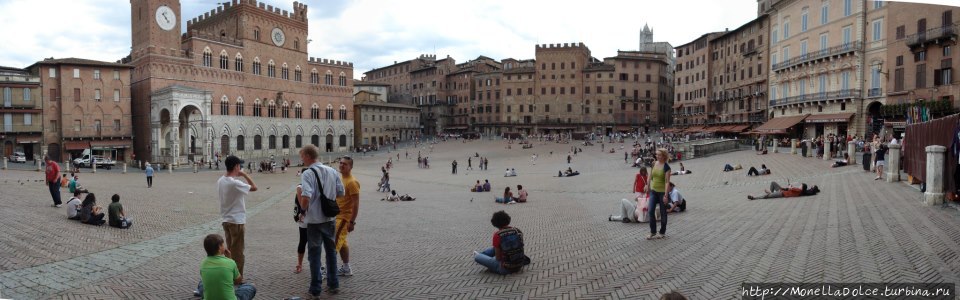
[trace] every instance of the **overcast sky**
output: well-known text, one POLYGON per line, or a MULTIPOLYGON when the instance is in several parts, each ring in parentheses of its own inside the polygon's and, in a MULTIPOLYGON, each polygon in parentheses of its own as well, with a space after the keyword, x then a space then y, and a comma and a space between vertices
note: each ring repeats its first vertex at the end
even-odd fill
MULTIPOLYGON (((668 41, 675 46, 689 42, 705 33, 735 28, 755 18, 757 10, 756 0, 592 0, 588 1, 512 0, 422 0, 408 1, 386 0, 303 0, 309 7, 310 33, 309 56, 354 62, 356 79, 371 69, 414 58, 421 54, 435 54, 439 57, 451 56, 459 63, 484 55, 495 59, 512 58, 522 59, 533 58, 535 44, 584 42, 596 58, 614 56, 617 50, 636 50, 638 43, 638 33, 646 23, 654 30, 654 41, 668 41)), ((115 61, 127 55, 130 48, 130 2, 125 0, 0 0, 0 24, 4 24, 3 37, 6 42, 0 43, 0 66, 25 67, 45 57, 76 57, 108 61, 115 61)), ((182 8, 181 16, 182 28, 186 28, 185 21, 217 7, 217 0, 181 0, 182 8)), ((291 12, 293 0, 268 0, 261 1, 291 12)), ((960 0, 934 0, 925 2, 960 3, 960 0)))

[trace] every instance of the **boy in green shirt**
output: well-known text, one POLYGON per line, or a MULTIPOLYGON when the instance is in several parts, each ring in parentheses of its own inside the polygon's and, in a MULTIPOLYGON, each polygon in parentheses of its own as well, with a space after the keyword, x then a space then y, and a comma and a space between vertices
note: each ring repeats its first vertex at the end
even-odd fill
POLYGON ((204 240, 204 248, 208 256, 201 263, 200 269, 201 277, 201 284, 198 288, 198 293, 201 293, 203 299, 212 300, 246 300, 253 299, 256 293, 256 289, 252 284, 242 283, 243 279, 234 261, 224 255, 229 253, 225 246, 224 238, 218 234, 209 234, 204 240))

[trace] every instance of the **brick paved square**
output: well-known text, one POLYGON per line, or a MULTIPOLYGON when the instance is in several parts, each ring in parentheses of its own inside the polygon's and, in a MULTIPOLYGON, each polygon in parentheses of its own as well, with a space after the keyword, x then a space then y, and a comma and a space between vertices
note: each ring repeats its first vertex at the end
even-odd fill
MULTIPOLYGON (((607 216, 617 212, 619 198, 629 198, 634 170, 623 163, 623 152, 601 153, 599 146, 585 147, 570 166, 583 175, 570 178, 555 178, 556 171, 567 168, 566 155, 572 144, 537 144, 533 149, 506 149, 502 141, 444 142, 430 148, 402 150, 391 174, 393 188, 418 198, 412 202, 385 202, 376 190, 380 166, 388 159, 386 154, 356 159, 355 175, 361 182, 360 214, 350 240, 354 277, 342 278, 340 295, 320 298, 381 299, 572 298, 583 299, 654 298, 674 289, 694 299, 735 299, 741 282, 958 282, 960 264, 960 217, 955 210, 920 206, 920 192, 905 185, 876 181, 858 165, 832 169, 826 161, 780 153, 757 157, 752 151, 741 151, 683 162, 694 174, 673 177, 690 204, 687 212, 669 216, 668 240, 646 241, 647 225, 607 222, 607 216), (494 275, 472 261, 472 251, 489 246, 491 233, 490 214, 505 209, 525 235, 527 252, 534 262, 517 275, 494 275), (822 194, 812 197, 747 201, 746 194, 760 194, 772 180, 787 181, 820 185, 822 194), (530 191, 530 203, 511 205, 495 204, 493 199, 507 184, 514 188, 519 183, 530 191), (771 167, 773 176, 745 177, 746 171, 720 172, 724 163, 771 167), (477 152, 491 160, 488 171, 464 171, 466 158, 477 152), (494 185, 491 193, 469 193, 471 183, 486 179, 494 185), (417 150, 430 157, 432 169, 416 168, 417 150), (456 158, 460 164, 459 175, 450 175, 450 162, 456 158), (503 178, 504 168, 517 168, 518 177, 503 178), (536 165, 530 163, 532 153, 539 155, 536 165)), ((82 225, 66 219, 63 209, 53 209, 39 172, 9 170, 0 172, 0 227, 0 297, 21 299, 193 299, 191 292, 199 279, 198 264, 204 256, 200 240, 204 234, 220 232, 215 184, 219 171, 158 173, 152 189, 147 189, 142 173, 81 173, 81 180, 105 206, 113 193, 118 193, 136 224, 128 230, 82 225)), ((261 189, 248 200, 246 279, 258 287, 258 300, 307 295, 308 273, 295 274, 297 229, 291 217, 292 188, 298 178, 291 173, 253 175, 261 189)))

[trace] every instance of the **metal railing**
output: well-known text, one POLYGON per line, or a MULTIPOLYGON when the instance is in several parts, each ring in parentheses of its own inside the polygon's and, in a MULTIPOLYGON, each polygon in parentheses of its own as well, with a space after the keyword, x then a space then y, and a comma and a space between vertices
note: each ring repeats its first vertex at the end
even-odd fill
POLYGON ((770 100, 770 106, 778 106, 802 103, 813 101, 821 101, 851 98, 855 98, 861 95, 861 89, 846 89, 842 90, 827 92, 820 92, 788 97, 774 100, 770 100))
POLYGON ((870 88, 868 91, 868 97, 881 97, 883 93, 882 90, 882 88, 870 88))
POLYGON ((943 38, 947 38, 958 35, 957 34, 960 29, 960 23, 931 29, 926 31, 914 34, 906 37, 905 40, 906 45, 911 46, 915 46, 930 41, 934 41, 943 38))
POLYGON ((41 124, 37 123, 37 124, 26 125, 20 124, 6 124, 0 125, 0 129, 3 129, 3 131, 8 133, 27 132, 41 132, 42 128, 41 124))
POLYGON ((772 70, 777 71, 800 64, 819 59, 831 56, 839 55, 859 50, 863 47, 861 41, 856 41, 821 50, 815 51, 792 58, 772 65, 772 70))

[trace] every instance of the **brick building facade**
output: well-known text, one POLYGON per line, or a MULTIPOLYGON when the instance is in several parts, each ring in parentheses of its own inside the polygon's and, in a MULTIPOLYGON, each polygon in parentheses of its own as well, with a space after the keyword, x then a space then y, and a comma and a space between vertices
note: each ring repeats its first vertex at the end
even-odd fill
POLYGON ((132 51, 124 61, 135 67, 132 74, 133 115, 135 120, 135 150, 138 156, 157 162, 178 164, 212 158, 216 154, 233 154, 243 157, 262 157, 291 154, 305 143, 315 144, 323 151, 345 151, 352 146, 352 63, 307 57, 307 5, 295 2, 291 12, 251 0, 235 0, 223 3, 215 9, 187 22, 186 31, 181 30, 180 2, 176 0, 131 0, 132 51))
POLYGON ((710 41, 712 51, 710 55, 711 73, 708 74, 710 90, 707 123, 713 125, 708 130, 720 133, 738 134, 751 127, 756 126, 766 121, 766 113, 768 105, 767 94, 767 79, 768 59, 766 38, 769 25, 767 16, 763 15, 735 29, 724 32, 710 41))
POLYGON ((4 67, 0 67, 0 96, 3 102, 0 108, 0 114, 3 118, 2 129, 0 136, 0 157, 8 158, 16 152, 23 153, 27 161, 42 158, 42 148, 43 118, 42 114, 43 104, 40 88, 40 78, 23 69, 4 67))

